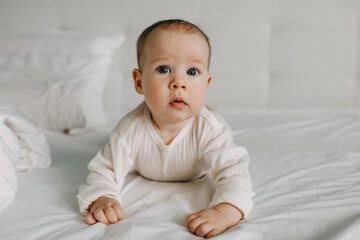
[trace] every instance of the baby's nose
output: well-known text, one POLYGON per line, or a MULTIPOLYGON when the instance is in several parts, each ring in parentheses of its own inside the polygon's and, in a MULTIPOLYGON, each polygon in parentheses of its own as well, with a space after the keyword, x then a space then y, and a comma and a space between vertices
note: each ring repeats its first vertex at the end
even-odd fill
POLYGON ((186 82, 180 77, 176 77, 171 83, 170 81, 169 87, 172 89, 181 89, 186 90, 186 82))

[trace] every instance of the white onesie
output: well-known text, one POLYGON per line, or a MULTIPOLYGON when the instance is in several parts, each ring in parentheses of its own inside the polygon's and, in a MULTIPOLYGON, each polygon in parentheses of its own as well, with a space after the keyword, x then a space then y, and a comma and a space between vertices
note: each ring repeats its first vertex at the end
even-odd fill
POLYGON ((169 145, 165 145, 156 132, 151 121, 151 113, 144 101, 136 109, 129 113, 121 120, 112 133, 108 142, 97 154, 88 165, 89 173, 87 180, 87 184, 80 187, 78 197, 80 212, 85 216, 88 212, 88 207, 93 201, 102 196, 117 199, 121 204, 120 193, 126 175, 131 171, 136 171, 146 178, 158 181, 187 181, 197 179, 204 175, 211 169, 213 183, 215 187, 215 193, 210 208, 223 202, 227 202, 237 207, 247 216, 251 210, 253 205, 252 199, 253 195, 250 176, 248 170, 249 157, 245 148, 234 145, 228 126, 217 118, 205 107, 179 132, 169 145))

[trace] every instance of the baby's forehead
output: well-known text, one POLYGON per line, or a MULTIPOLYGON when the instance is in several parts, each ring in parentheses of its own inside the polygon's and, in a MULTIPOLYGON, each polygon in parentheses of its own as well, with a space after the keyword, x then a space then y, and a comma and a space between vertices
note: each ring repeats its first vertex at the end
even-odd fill
POLYGON ((205 37, 201 31, 194 27, 190 27, 185 25, 177 25, 173 24, 173 25, 158 26, 151 31, 147 35, 143 40, 138 49, 138 61, 140 69, 144 59, 144 55, 146 55, 147 50, 151 50, 151 44, 155 43, 152 41, 162 41, 163 39, 162 40, 158 38, 159 36, 164 37, 166 37, 166 34, 160 34, 165 32, 167 32, 179 34, 183 34, 189 36, 194 36, 194 37, 202 39, 202 40, 205 44, 208 50, 208 66, 210 63, 211 48, 209 43, 207 37, 205 37))
POLYGON ((210 51, 210 48, 207 42, 207 40, 198 30, 194 29, 189 29, 185 27, 178 26, 169 26, 167 27, 159 27, 153 30, 148 36, 144 44, 144 48, 146 48, 148 44, 147 43, 151 41, 155 41, 159 39, 159 37, 165 37, 166 38, 166 34, 165 35, 162 33, 173 33, 183 35, 189 36, 193 36, 197 38, 200 37, 208 47, 210 51))

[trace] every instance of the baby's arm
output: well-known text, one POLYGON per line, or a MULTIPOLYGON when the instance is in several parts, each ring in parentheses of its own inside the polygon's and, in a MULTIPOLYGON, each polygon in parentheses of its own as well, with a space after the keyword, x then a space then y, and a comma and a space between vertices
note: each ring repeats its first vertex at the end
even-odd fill
POLYGON ((90 225, 92 225, 96 223, 97 222, 101 222, 105 224, 112 224, 117 222, 123 218, 123 210, 120 204, 117 200, 112 198, 101 197, 91 203, 89 207, 89 212, 85 217, 85 222, 90 225))
POLYGON ((253 205, 252 198, 254 194, 252 191, 250 175, 248 169, 249 157, 245 148, 235 145, 232 138, 232 134, 229 125, 224 123, 224 125, 220 124, 201 135, 198 154, 200 162, 209 167, 211 170, 213 184, 215 188, 215 192, 212 200, 209 204, 210 208, 202 210, 187 217, 186 223, 190 231, 200 236, 213 237, 238 224, 241 219, 245 219, 249 214, 253 205))
POLYGON ((220 203, 212 208, 204 209, 198 212, 189 215, 186 219, 186 224, 190 231, 199 236, 209 238, 213 237, 222 233, 226 230, 236 225, 242 219, 243 215, 241 211, 232 205, 227 203, 220 203))
POLYGON ((106 224, 117 222, 122 218, 122 208, 120 204, 120 192, 126 175, 131 167, 132 161, 127 146, 125 146, 122 140, 113 134, 108 143, 97 154, 90 162, 88 166, 89 172, 87 179, 87 184, 80 186, 78 197, 80 211, 85 217, 86 223, 93 224, 99 221, 106 224))

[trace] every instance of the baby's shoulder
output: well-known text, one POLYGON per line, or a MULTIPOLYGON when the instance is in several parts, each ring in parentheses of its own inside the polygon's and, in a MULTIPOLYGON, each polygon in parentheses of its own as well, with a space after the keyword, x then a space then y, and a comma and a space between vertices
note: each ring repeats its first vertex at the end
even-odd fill
POLYGON ((132 129, 136 128, 136 125, 142 122, 143 122, 144 117, 145 103, 143 102, 134 109, 125 115, 119 122, 115 128, 113 132, 114 133, 119 136, 125 135, 127 132, 132 130, 132 129))
POLYGON ((200 152, 204 153, 210 151, 210 149, 219 149, 225 146, 232 146, 233 144, 232 132, 231 128, 229 124, 224 117, 214 110, 210 110, 204 107, 200 113, 198 119, 199 121, 197 125, 198 127, 197 134, 199 145, 200 152))
POLYGON ((217 129, 227 128, 229 125, 225 119, 225 118, 220 115, 219 113, 214 110, 204 107, 200 112, 197 120, 199 125, 205 127, 210 128, 214 130, 217 129))
POLYGON ((197 129, 197 134, 200 140, 205 141, 205 142, 210 139, 216 139, 220 138, 223 139, 231 139, 232 137, 232 132, 231 128, 229 124, 225 119, 224 117, 214 110, 209 110, 208 108, 204 107, 201 111, 198 116, 197 129))

